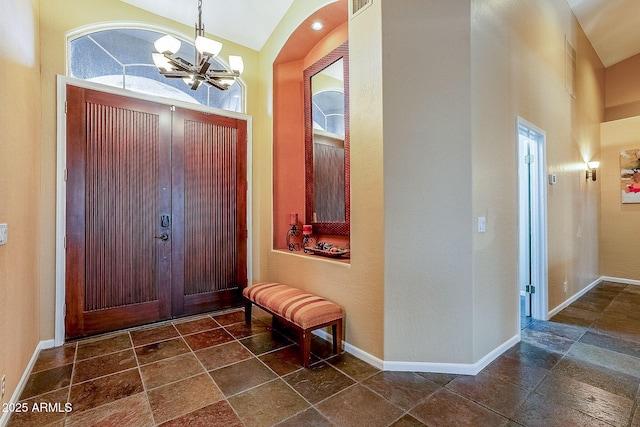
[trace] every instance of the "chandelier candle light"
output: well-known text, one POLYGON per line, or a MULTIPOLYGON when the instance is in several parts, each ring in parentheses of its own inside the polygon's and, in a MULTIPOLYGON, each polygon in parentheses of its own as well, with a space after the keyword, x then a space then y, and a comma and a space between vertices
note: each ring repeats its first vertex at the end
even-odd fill
POLYGON ((204 36, 205 32, 202 22, 202 0, 198 0, 198 21, 195 27, 195 65, 175 55, 181 47, 181 41, 170 35, 165 35, 154 42, 154 46, 157 51, 152 54, 152 58, 160 73, 168 78, 181 78, 190 86, 192 90, 196 90, 203 82, 222 90, 228 89, 242 73, 244 68, 242 57, 229 55, 229 65, 232 71, 211 69, 210 59, 218 55, 222 48, 222 43, 208 38, 204 36))

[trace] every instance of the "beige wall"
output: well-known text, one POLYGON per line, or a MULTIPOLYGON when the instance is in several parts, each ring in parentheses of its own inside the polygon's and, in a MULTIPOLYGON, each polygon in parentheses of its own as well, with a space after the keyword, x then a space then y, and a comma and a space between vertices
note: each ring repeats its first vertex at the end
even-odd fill
POLYGON ((473 296, 472 243, 472 197, 471 69, 470 6, 469 0, 442 0, 427 2, 420 0, 382 1, 382 29, 383 123, 379 126, 384 135, 385 307, 385 359, 392 361, 470 363, 473 353, 472 300, 473 296))
POLYGON ((516 116, 520 116, 546 131, 546 153, 547 171, 557 175, 557 185, 547 186, 548 242, 548 310, 553 309, 598 278, 598 217, 600 182, 585 181, 585 161, 599 159, 599 124, 603 119, 604 91, 604 68, 565 1, 533 0, 514 2, 499 2, 476 0, 474 4, 473 37, 473 96, 474 171, 473 216, 487 216, 488 231, 483 234, 474 233, 474 357, 478 358, 517 332, 518 323, 516 302, 518 293, 517 272, 517 167, 516 116), (572 97, 565 89, 564 37, 578 50, 576 97, 572 97))
POLYGON ((640 222, 637 217, 640 212, 640 204, 622 204, 620 178, 620 153, 627 150, 640 149, 640 116, 603 123, 601 127, 602 137, 602 154, 600 175, 598 179, 601 183, 602 188, 601 203, 601 227, 600 231, 601 247, 600 267, 602 275, 627 279, 640 280, 640 266, 636 259, 640 249, 640 241, 636 238, 640 232, 640 222))
POLYGON ((402 73, 402 79, 409 82, 410 91, 391 83, 384 85, 385 270, 385 360, 473 363, 518 333, 516 134, 516 116, 521 116, 547 132, 547 170, 558 175, 558 184, 548 188, 549 268, 549 310, 555 307, 598 278, 598 201, 600 184, 584 181, 584 161, 599 157, 599 124, 603 118, 604 70, 565 1, 535 0, 512 2, 445 0, 426 3, 418 0, 382 1, 383 52, 385 77, 405 62, 416 68, 402 73), (572 98, 564 88, 564 46, 565 34, 579 52, 577 99, 572 98), (478 215, 487 217, 487 233, 478 234, 475 222, 478 215), (569 284, 566 294, 563 285, 565 278, 569 284))
POLYGON ((40 125, 40 61, 38 24, 39 16, 39 2, 35 0, 15 0, 0 2, 0 60, 3 64, 0 68, 0 114, 2 129, 0 140, 0 223, 8 223, 9 240, 7 244, 0 247, 0 376, 6 375, 6 395, 0 400, 4 403, 10 399, 40 339, 39 326, 40 319, 39 306, 39 247, 41 226, 39 213, 41 209, 39 197, 40 191, 41 134, 40 125))

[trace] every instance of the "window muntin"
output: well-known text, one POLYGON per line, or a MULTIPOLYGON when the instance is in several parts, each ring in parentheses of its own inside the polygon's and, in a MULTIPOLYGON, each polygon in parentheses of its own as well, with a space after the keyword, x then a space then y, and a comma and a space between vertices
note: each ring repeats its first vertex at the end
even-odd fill
MULTIPOLYGON (((207 85, 202 85, 194 91, 180 79, 170 79, 161 75, 151 59, 154 51, 153 42, 165 34, 154 30, 134 28, 111 28, 85 34, 69 41, 69 76, 146 94, 164 97, 223 109, 236 112, 243 112, 243 88, 237 80, 226 92, 207 85)), ((184 41, 177 55, 193 63, 195 49, 192 43, 184 41)), ((212 66, 229 69, 218 60, 212 59, 212 66)))

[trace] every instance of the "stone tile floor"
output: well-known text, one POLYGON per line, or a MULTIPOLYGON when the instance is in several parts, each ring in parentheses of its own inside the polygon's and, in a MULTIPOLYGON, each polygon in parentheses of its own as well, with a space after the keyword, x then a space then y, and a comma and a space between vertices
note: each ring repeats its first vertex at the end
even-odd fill
POLYGON ((234 426, 483 426, 611 426, 640 427, 640 286, 603 282, 547 322, 534 321, 522 330, 522 341, 504 353, 476 376, 404 372, 383 372, 350 355, 332 356, 330 344, 316 337, 313 343, 314 364, 307 370, 300 367, 298 346, 271 329, 267 317, 261 316, 249 327, 244 324, 242 310, 177 320, 69 343, 62 347, 42 351, 20 399, 28 408, 45 403, 70 404, 71 411, 13 413, 8 426, 234 426))

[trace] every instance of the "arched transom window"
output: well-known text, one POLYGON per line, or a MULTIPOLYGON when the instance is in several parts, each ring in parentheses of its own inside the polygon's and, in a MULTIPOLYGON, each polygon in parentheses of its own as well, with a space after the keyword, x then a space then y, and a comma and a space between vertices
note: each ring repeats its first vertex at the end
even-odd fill
MULTIPOLYGON (((165 34, 154 30, 134 28, 111 28, 83 34, 69 39, 69 47, 68 74, 73 77, 117 87, 141 93, 190 102, 237 112, 243 112, 243 87, 237 80, 226 92, 203 84, 197 90, 193 90, 180 79, 168 79, 160 74, 152 59, 154 49, 153 42, 165 34)), ((195 47, 189 42, 184 40, 178 55, 187 60, 193 62, 195 47)), ((228 69, 220 60, 212 59, 213 65, 219 65, 221 69, 228 69)))

